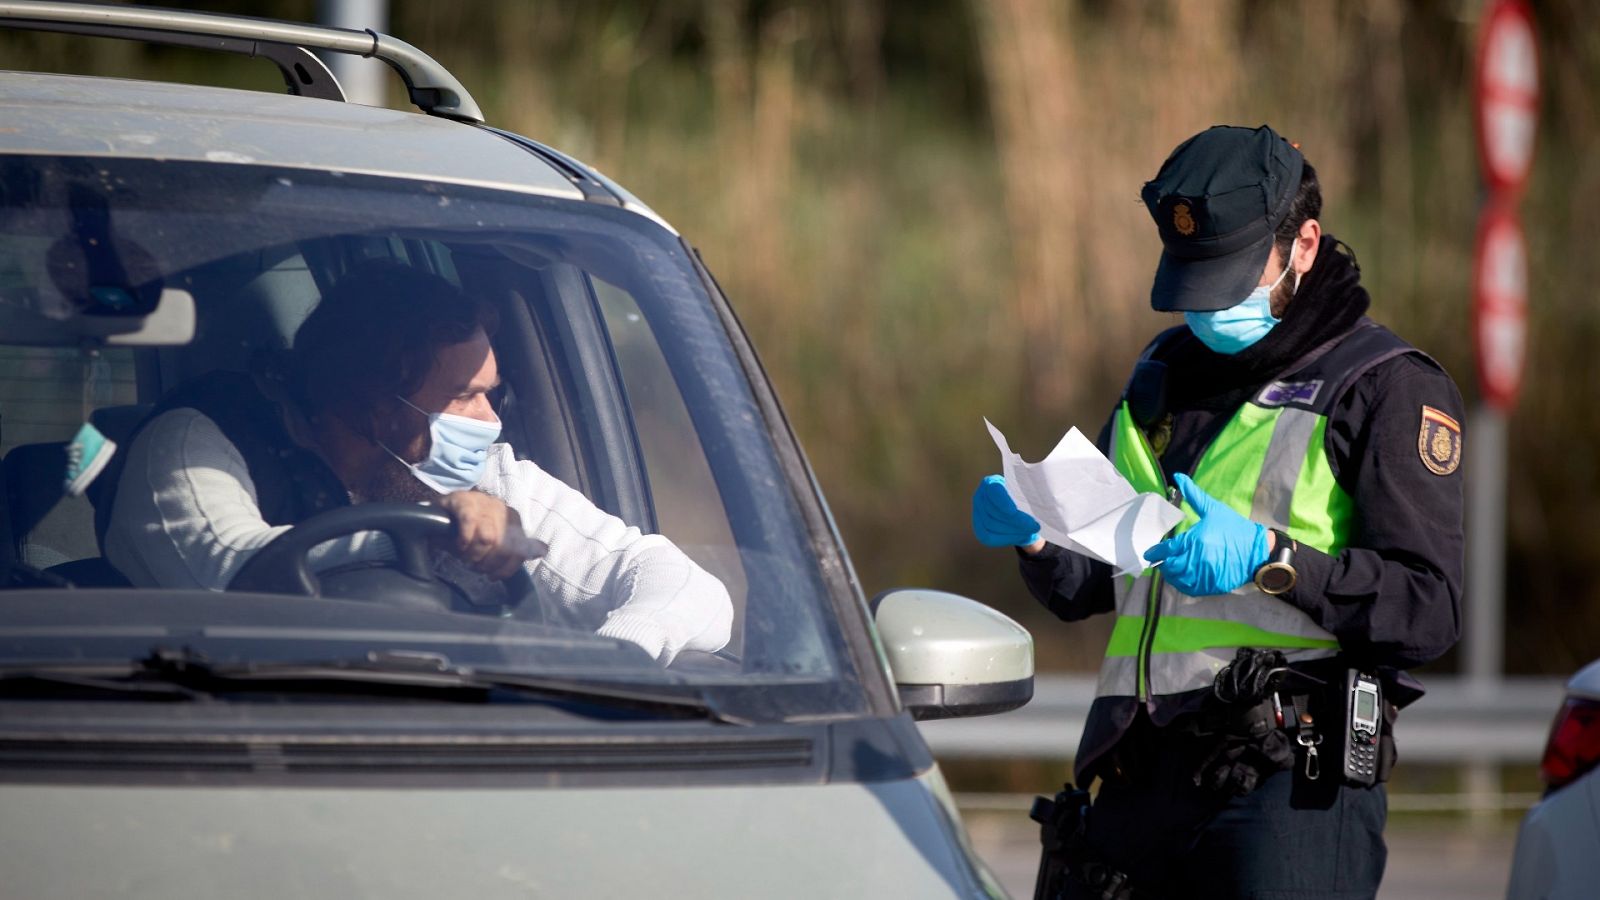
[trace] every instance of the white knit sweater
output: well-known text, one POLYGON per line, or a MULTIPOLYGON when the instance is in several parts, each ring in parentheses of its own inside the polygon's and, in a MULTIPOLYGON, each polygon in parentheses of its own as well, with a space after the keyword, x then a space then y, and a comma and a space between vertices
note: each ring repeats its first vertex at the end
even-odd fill
MULTIPOLYGON (((526 564, 544 607, 564 610, 565 618, 606 636, 634 642, 665 664, 683 649, 716 651, 728 643, 733 609, 726 587, 661 535, 648 535, 595 507, 586 497, 529 461, 516 459, 509 445, 495 444, 478 489, 500 499, 519 513, 527 536, 548 545, 548 553, 526 564)), ((137 585, 222 590, 255 552, 292 526, 271 526, 262 518, 254 485, 241 454, 209 417, 186 408, 166 412, 147 425, 130 447, 104 544, 107 560, 137 585)), ((313 569, 394 555, 388 536, 366 531, 317 546, 309 556, 313 569)), ((454 582, 475 591, 500 588, 480 577, 475 588, 465 567, 443 553, 435 565, 454 582)))

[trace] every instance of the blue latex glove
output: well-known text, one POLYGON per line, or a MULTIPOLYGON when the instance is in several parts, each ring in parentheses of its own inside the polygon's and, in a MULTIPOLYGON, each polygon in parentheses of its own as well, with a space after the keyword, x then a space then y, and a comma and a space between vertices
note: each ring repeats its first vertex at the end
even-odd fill
POLYGON ((972 508, 972 522, 974 533, 980 542, 989 547, 1026 546, 1038 541, 1040 525, 1032 516, 1020 510, 1007 492, 1005 480, 1001 475, 991 475, 984 478, 973 495, 972 508))
POLYGON ((1253 580, 1254 574, 1269 558, 1267 528, 1246 519, 1231 508, 1207 494, 1186 475, 1179 473, 1173 477, 1186 502, 1200 518, 1196 525, 1183 533, 1155 545, 1144 554, 1148 562, 1163 562, 1162 577, 1184 594, 1197 597, 1225 594, 1253 580))

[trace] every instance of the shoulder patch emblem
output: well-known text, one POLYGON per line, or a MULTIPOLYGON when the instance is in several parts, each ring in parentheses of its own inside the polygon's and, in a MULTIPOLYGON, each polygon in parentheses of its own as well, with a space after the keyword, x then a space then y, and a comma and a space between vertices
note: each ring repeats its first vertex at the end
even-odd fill
POLYGON ((1193 218, 1189 204, 1181 202, 1174 206, 1173 213, 1173 221, 1175 229, 1184 236, 1192 236, 1196 230, 1196 224, 1193 218))
POLYGON ((1462 452, 1462 436, 1460 424, 1451 417, 1432 407, 1424 405, 1421 411, 1421 422, 1418 441, 1418 450, 1422 463, 1434 474, 1443 476, 1453 474, 1459 468, 1462 452))

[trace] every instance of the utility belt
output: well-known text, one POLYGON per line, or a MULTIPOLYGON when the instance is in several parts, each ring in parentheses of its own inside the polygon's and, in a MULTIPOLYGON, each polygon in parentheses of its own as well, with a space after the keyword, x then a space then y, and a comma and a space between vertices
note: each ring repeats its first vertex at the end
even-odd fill
POLYGON ((1178 747, 1194 769, 1194 784, 1229 796, 1243 796, 1276 772, 1294 770, 1296 778, 1328 789, 1340 784, 1365 788, 1388 780, 1397 759, 1393 730, 1398 708, 1385 697, 1377 679, 1358 670, 1342 668, 1323 679, 1283 666, 1269 665, 1261 670, 1275 673, 1272 686, 1263 685, 1243 693, 1230 693, 1227 667, 1219 675, 1218 690, 1206 697, 1197 711, 1181 715, 1167 726, 1155 727, 1142 715, 1091 774, 1121 783, 1144 781, 1152 766, 1172 765, 1171 756, 1159 749, 1178 747), (1365 709, 1355 709, 1355 684, 1361 684, 1365 709), (1352 730, 1352 715, 1365 712, 1361 728, 1352 730))
POLYGON ((1359 669, 1323 670, 1324 678, 1288 667, 1280 651, 1241 648, 1234 661, 1220 671, 1199 713, 1185 721, 1183 727, 1197 736, 1205 753, 1195 770, 1195 784, 1235 796, 1246 794, 1274 772, 1295 769, 1295 778, 1317 783, 1329 778, 1348 786, 1364 788, 1388 781, 1398 757, 1392 733, 1398 708, 1386 700, 1379 676, 1359 669))
MULTIPOLYGON (((1281 652, 1244 648, 1219 674, 1200 711, 1158 729, 1142 718, 1111 753, 1103 777, 1136 781, 1146 775, 1155 742, 1180 742, 1193 751, 1183 755, 1196 761, 1193 778, 1197 788, 1215 793, 1220 805, 1228 796, 1242 796, 1276 773, 1293 770, 1293 777, 1326 790, 1342 785, 1363 788, 1387 781, 1397 760, 1392 731, 1398 708, 1386 699, 1376 675, 1348 668, 1336 677, 1320 677, 1288 667, 1281 652)), ((1069 784, 1052 799, 1037 797, 1030 816, 1041 825, 1042 853, 1034 900, 1086 895, 1104 900, 1136 900, 1129 876, 1089 844, 1085 831, 1091 802, 1088 793, 1069 784)))

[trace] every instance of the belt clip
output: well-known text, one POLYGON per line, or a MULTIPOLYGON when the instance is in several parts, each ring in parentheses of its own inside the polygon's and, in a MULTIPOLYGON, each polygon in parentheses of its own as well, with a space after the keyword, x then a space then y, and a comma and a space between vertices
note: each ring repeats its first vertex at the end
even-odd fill
POLYGON ((1306 752, 1305 774, 1308 780, 1315 781, 1320 778, 1320 763, 1317 745, 1321 744, 1323 739, 1321 735, 1310 730, 1308 725, 1297 733, 1296 740, 1299 745, 1305 748, 1306 752))

